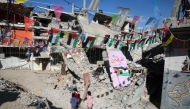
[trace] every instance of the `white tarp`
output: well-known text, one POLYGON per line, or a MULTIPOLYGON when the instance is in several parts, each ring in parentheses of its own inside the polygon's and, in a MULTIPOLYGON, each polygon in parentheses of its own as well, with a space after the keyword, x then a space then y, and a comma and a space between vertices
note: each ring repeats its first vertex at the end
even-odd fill
POLYGON ((25 69, 29 69, 29 62, 28 64, 27 60, 24 60, 16 57, 11 57, 7 58, 1 60, 2 67, 3 65, 2 69, 7 69, 12 68, 21 67, 25 69))

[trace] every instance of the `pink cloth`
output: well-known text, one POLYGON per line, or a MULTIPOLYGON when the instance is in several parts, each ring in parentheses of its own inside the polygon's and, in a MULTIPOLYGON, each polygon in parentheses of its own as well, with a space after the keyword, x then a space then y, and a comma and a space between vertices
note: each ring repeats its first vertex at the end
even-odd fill
POLYGON ((87 103, 88 108, 92 108, 92 96, 88 96, 86 101, 87 103))
POLYGON ((121 51, 110 51, 112 52, 108 52, 109 59, 109 63, 111 67, 127 67, 126 57, 125 57, 121 51))

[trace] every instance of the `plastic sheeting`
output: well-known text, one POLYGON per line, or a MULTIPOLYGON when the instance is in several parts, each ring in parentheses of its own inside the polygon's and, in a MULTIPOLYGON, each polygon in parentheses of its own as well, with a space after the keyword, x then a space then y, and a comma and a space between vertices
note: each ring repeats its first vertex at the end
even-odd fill
POLYGON ((27 60, 23 60, 19 58, 15 57, 10 57, 8 58, 2 59, 1 61, 2 67, 3 65, 2 69, 6 69, 13 68, 21 67, 23 69, 29 69, 30 67, 29 66, 29 62, 28 64, 27 60))

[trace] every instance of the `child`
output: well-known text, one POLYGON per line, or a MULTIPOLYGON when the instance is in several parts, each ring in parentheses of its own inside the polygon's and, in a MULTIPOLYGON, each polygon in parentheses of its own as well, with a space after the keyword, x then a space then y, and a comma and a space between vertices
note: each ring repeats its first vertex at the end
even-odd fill
POLYGON ((92 109, 92 99, 91 92, 89 90, 88 93, 86 94, 88 94, 86 102, 87 102, 88 109, 92 109))
POLYGON ((79 96, 80 96, 76 88, 73 89, 74 92, 73 92, 77 100, 79 101, 79 96))
POLYGON ((77 102, 78 102, 74 94, 73 92, 72 97, 70 101, 72 109, 76 109, 77 107, 77 102))

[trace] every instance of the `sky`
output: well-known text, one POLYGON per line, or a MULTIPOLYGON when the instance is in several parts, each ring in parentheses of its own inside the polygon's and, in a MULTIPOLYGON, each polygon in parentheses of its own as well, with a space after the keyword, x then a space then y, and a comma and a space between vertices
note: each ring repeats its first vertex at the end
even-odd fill
MULTIPOLYGON (((110 13, 118 13, 119 11, 117 7, 121 7, 130 8, 130 12, 129 14, 132 18, 135 16, 141 16, 141 17, 138 22, 138 27, 141 28, 145 26, 145 24, 149 17, 155 17, 154 8, 154 6, 152 0, 101 0, 100 4, 99 5, 99 9, 103 10, 103 13, 110 15, 112 14, 110 13)), ((52 4, 55 4, 64 6, 64 10, 63 11, 67 12, 71 12, 71 5, 66 2, 63 0, 27 0, 29 1, 24 4, 28 6, 30 6, 28 5, 47 7, 48 5, 46 4, 49 4, 50 8, 54 9, 53 8, 52 4)), ((160 12, 161 12, 163 18, 167 18, 170 17, 172 10, 174 2, 174 0, 155 0, 156 3, 160 12)), ((83 0, 66 0, 69 2, 74 2, 74 4, 78 7, 83 7, 83 0)), ((89 5, 91 1, 92 0, 86 0, 86 5, 87 9, 89 5)), ((36 6, 34 10, 39 11, 43 11, 38 8, 36 6)), ((162 22, 162 20, 160 20, 159 27, 161 26, 162 22)), ((146 26, 148 27, 153 25, 153 22, 152 24, 146 26)))

